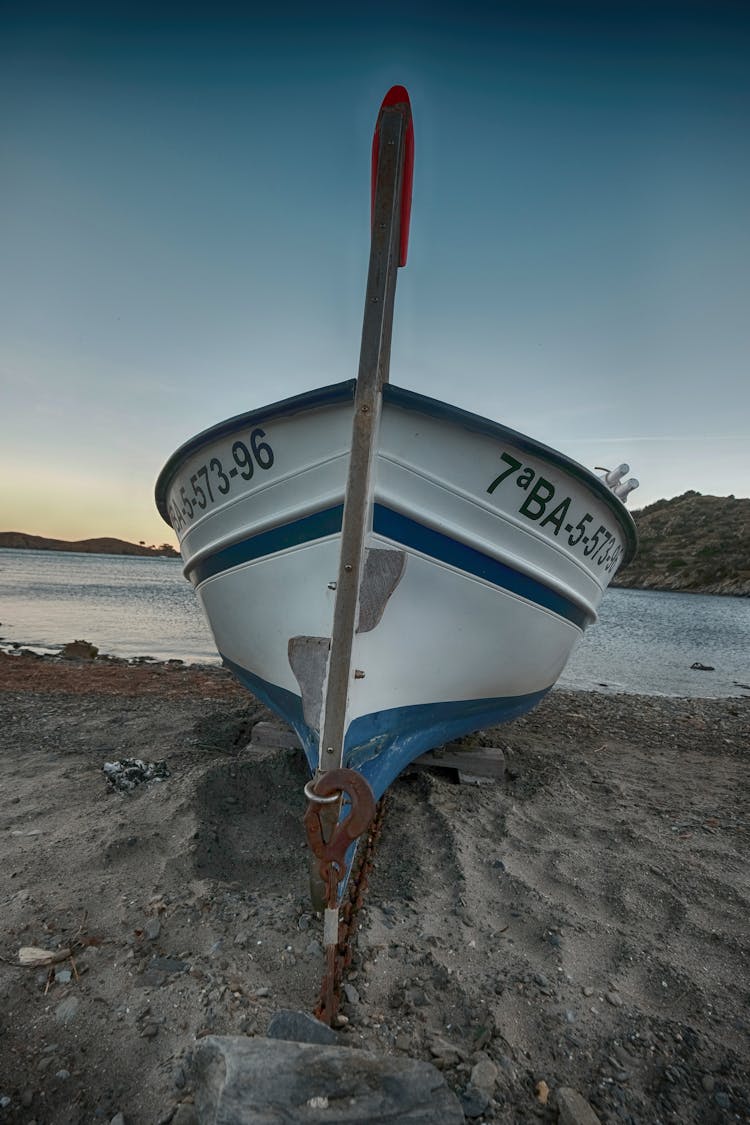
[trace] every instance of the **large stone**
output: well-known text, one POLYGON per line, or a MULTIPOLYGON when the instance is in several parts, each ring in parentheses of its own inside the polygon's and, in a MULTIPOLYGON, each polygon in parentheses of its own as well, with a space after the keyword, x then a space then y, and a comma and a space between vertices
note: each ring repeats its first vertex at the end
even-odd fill
POLYGON ((96 659, 99 651, 98 647, 85 640, 78 639, 66 643, 61 650, 61 654, 64 659, 77 659, 92 660, 96 659))
POLYGON ((557 1103, 559 1115, 559 1125, 601 1125, 600 1119, 591 1106, 578 1091, 569 1087, 560 1087, 557 1093, 557 1103))
POLYGON ((306 1125, 355 1122, 382 1125, 461 1125, 465 1116, 455 1095, 449 1090, 441 1074, 429 1063, 343 1047, 291 1042, 277 1039, 208 1036, 198 1041, 193 1054, 193 1077, 196 1107, 201 1125, 277 1125, 281 1121, 305 1121, 306 1125))
POLYGON ((335 1031, 308 1013, 292 1010, 283 1009, 276 1012, 271 1018, 266 1033, 268 1038, 297 1042, 311 1043, 325 1045, 338 1045, 339 1037, 335 1031))

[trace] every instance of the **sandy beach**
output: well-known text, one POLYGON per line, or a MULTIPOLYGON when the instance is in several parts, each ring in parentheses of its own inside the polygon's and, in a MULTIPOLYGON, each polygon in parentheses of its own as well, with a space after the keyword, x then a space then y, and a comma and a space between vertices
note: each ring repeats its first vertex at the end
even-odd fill
MULTIPOLYGON (((558 1088, 574 1087, 606 1124, 721 1123, 750 1120, 749 799, 750 699, 692 700, 554 691, 532 716, 474 737, 476 744, 505 747, 509 773, 504 784, 465 785, 449 770, 407 772, 392 788, 349 978, 341 1043, 436 1063, 475 1122, 556 1122, 558 1088), (473 1065, 486 1057, 497 1075, 486 1106, 475 1105, 465 1093, 473 1065)), ((310 911, 302 818, 305 772, 300 752, 280 750, 257 762, 246 751, 252 725, 271 716, 219 669, 0 655, 0 798, 2 937, 0 951, 0 1121, 63 1125, 123 1118, 127 1125, 192 1122, 190 1051, 204 1033, 262 1035, 278 1008, 313 1010, 322 978, 321 923, 310 911), (112 789, 103 763, 130 757, 166 762, 170 775, 123 794, 112 789), (19 948, 75 951, 50 969, 19 966, 19 948)))

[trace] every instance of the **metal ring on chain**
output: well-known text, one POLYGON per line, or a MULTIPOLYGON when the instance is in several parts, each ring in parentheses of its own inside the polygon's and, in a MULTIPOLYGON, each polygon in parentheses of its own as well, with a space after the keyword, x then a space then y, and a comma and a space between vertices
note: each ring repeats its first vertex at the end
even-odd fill
POLYGON ((304 793, 308 800, 323 804, 331 804, 340 800, 341 796, 341 791, 331 796, 324 797, 317 795, 312 787, 315 783, 317 779, 313 778, 308 781, 304 787, 304 793))

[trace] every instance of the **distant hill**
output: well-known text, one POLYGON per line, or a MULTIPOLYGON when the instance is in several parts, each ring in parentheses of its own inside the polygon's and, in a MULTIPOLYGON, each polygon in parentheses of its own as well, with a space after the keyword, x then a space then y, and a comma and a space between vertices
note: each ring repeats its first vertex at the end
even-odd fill
POLYGON ((178 557, 178 553, 169 543, 157 547, 135 544, 115 538, 106 537, 74 541, 67 541, 10 531, 12 532, 0 532, 0 548, 44 550, 98 554, 157 557, 178 557))
POLYGON ((618 572, 612 586, 697 592, 743 596, 750 596, 750 499, 704 495, 693 490, 668 500, 660 500, 632 514, 638 529, 639 549, 633 562, 618 572))

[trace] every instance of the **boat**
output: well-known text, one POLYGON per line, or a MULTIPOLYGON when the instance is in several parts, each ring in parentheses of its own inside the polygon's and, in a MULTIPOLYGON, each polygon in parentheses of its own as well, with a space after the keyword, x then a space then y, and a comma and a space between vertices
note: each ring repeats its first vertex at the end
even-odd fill
POLYGON ((181 446, 167 462, 155 485, 158 510, 178 535, 186 576, 196 589, 224 664, 257 697, 295 729, 310 768, 308 831, 324 884, 327 911, 335 911, 351 859, 352 842, 388 786, 419 754, 478 729, 515 719, 538 704, 556 682, 582 632, 597 619, 597 607, 612 576, 634 553, 637 535, 623 499, 637 482, 623 480, 627 465, 598 475, 553 449, 502 424, 388 382, 396 270, 406 262, 413 162, 413 131, 408 93, 395 86, 382 103, 373 143, 372 242, 358 377, 263 406, 213 426, 181 446))

